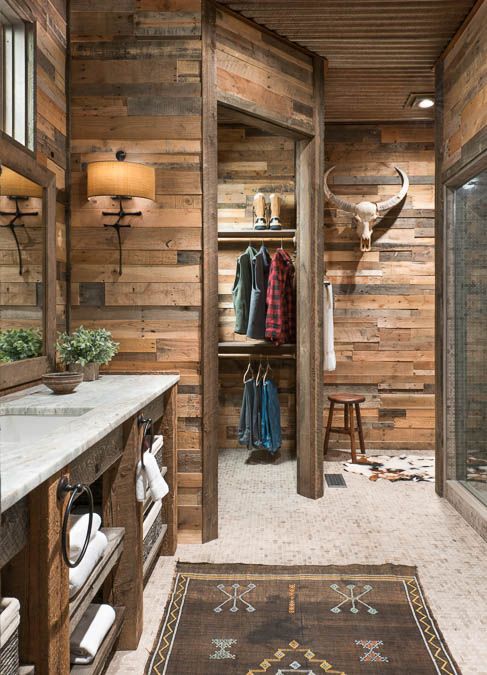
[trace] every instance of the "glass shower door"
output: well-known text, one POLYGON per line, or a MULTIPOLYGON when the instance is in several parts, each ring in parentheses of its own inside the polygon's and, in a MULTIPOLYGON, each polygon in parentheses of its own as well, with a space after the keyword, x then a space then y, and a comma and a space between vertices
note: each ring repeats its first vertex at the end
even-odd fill
POLYGON ((455 410, 457 479, 487 506, 487 169, 456 189, 454 194, 455 276, 455 410))

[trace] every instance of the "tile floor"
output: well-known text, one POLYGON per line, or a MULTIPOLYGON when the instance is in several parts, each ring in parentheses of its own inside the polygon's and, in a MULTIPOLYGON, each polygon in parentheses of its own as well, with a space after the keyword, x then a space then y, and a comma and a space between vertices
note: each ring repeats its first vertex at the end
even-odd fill
MULTIPOLYGON (((373 483, 359 475, 345 474, 348 489, 328 489, 322 499, 313 502, 295 494, 296 464, 290 461, 274 466, 244 466, 245 453, 238 450, 222 452, 220 462, 220 538, 205 545, 179 545, 176 558, 160 558, 145 591, 144 632, 138 649, 133 652, 118 652, 107 671, 109 675, 142 674, 147 657, 154 641, 170 586, 176 559, 192 562, 231 562, 277 564, 298 564, 399 563, 416 565, 430 605, 453 655, 465 675, 487 675, 487 545, 449 504, 437 496, 432 483, 373 483)), ((325 472, 340 472, 341 465, 334 460, 325 462, 325 472)))

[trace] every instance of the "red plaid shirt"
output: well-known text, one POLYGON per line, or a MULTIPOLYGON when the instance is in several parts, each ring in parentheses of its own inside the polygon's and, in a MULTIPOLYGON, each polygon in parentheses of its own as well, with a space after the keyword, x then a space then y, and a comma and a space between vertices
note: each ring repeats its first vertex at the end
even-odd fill
POLYGON ((271 263, 269 274, 267 293, 267 308, 265 337, 277 345, 285 343, 294 343, 296 331, 294 279, 295 269, 292 261, 288 253, 282 249, 278 249, 271 263))

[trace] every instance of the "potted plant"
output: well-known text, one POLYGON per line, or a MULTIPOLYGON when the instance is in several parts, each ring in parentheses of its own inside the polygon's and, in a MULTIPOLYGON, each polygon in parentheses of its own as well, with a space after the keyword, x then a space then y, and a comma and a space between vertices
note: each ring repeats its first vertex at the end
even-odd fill
POLYGON ((57 349, 61 360, 70 370, 83 373, 85 381, 92 381, 99 378, 99 364, 107 364, 118 351, 118 344, 113 340, 110 332, 105 329, 87 329, 81 326, 71 334, 64 333, 59 336, 57 343, 57 349))
POLYGON ((26 329, 21 328, 17 329, 9 329, 0 332, 0 362, 11 362, 41 356, 43 343, 41 330, 30 328, 26 329))

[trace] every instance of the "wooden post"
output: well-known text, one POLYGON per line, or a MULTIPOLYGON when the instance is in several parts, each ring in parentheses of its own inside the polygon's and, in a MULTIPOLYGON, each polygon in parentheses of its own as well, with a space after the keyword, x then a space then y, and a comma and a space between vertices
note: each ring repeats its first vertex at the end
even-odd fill
POLYGON ((124 527, 125 531, 123 552, 118 564, 109 575, 105 588, 108 602, 113 605, 126 607, 125 618, 117 648, 124 650, 132 650, 137 648, 143 628, 143 539, 142 504, 135 500, 135 481, 136 465, 140 458, 140 450, 141 432, 138 427, 137 418, 133 417, 123 424, 124 451, 121 459, 103 474, 103 522, 105 527, 124 527))
POLYGON ((164 440, 164 445, 162 450, 164 459, 164 463, 167 469, 165 478, 169 486, 169 494, 162 500, 162 513, 164 522, 167 523, 167 531, 161 549, 161 555, 174 555, 177 545, 177 531, 178 527, 177 500, 177 419, 176 414, 177 386, 173 386, 166 394, 165 407, 161 425, 161 429, 164 440))
POLYGON ((217 261, 218 257, 217 194, 218 179, 217 172, 217 91, 216 68, 216 17, 214 0, 203 0, 202 9, 202 90, 203 108, 202 121, 203 201, 203 263, 202 276, 203 300, 201 333, 202 377, 202 470, 204 478, 202 496, 202 538, 204 543, 218 537, 218 441, 217 437, 218 417, 218 274, 217 261))
POLYGON ((324 60, 314 56, 314 118, 315 136, 311 139, 296 142, 296 187, 298 248, 297 271, 298 282, 297 323, 297 392, 297 445, 298 491, 301 495, 315 499, 323 496, 323 458, 322 443, 323 421, 323 213, 324 187, 323 181, 324 171, 324 60))
POLYGON ((61 529, 65 502, 57 502, 57 485, 62 473, 57 474, 29 494, 29 513, 30 523, 28 544, 2 571, 2 594, 19 598, 21 607, 20 640, 20 654, 23 662, 35 665, 36 675, 67 675, 70 670, 69 635, 69 570, 62 560, 61 547, 61 529))

